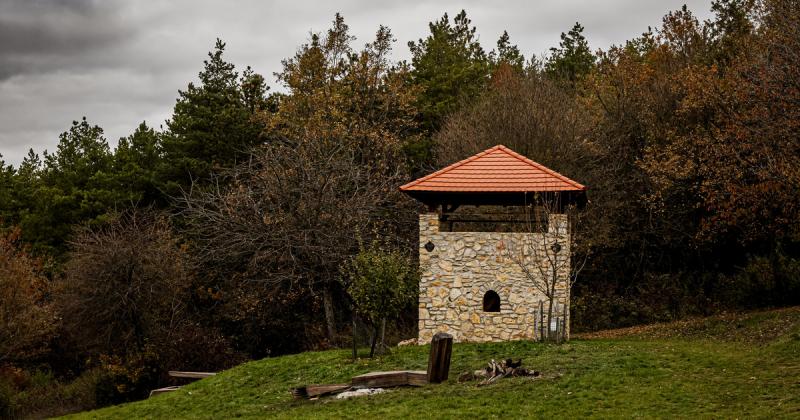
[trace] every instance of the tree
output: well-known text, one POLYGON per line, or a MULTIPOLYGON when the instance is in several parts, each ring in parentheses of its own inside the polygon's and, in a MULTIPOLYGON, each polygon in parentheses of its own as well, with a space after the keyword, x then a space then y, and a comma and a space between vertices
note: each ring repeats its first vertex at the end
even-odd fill
POLYGON ((379 323, 398 316, 402 310, 415 301, 419 282, 419 278, 408 257, 399 251, 387 251, 375 243, 368 248, 362 249, 344 269, 348 278, 347 291, 354 303, 355 311, 369 320, 373 327, 370 357, 374 356, 378 333, 379 323))
POLYGON ((25 240, 32 243, 34 252, 45 252, 60 256, 65 250, 65 243, 69 238, 73 224, 99 222, 122 198, 114 188, 111 181, 113 169, 113 157, 101 127, 90 125, 85 117, 80 122, 74 121, 70 129, 60 135, 56 152, 51 154, 45 151, 43 163, 32 151, 23 162, 18 172, 19 187, 31 195, 26 200, 27 207, 20 210, 19 221, 25 240))
POLYGON ((505 30, 498 40, 496 50, 493 50, 489 55, 490 60, 495 68, 503 65, 508 65, 518 73, 522 73, 525 62, 524 56, 516 45, 511 44, 509 34, 505 30))
POLYGON ((261 76, 254 73, 248 68, 240 80, 234 65, 224 60, 223 55, 226 44, 217 38, 214 51, 208 53, 209 59, 204 61, 204 69, 199 74, 200 84, 189 83, 187 89, 180 92, 171 120, 167 122, 169 130, 163 138, 164 163, 161 167, 161 178, 165 184, 163 188, 168 194, 178 195, 180 189, 187 187, 196 179, 207 180, 211 173, 222 168, 230 167, 247 155, 251 147, 263 141, 259 135, 263 128, 254 117, 255 111, 260 111, 266 100, 263 96, 267 89, 261 76))
POLYGON ((14 179, 16 172, 14 168, 9 165, 7 167, 0 153, 0 227, 12 216, 14 215, 14 179))
POLYGON ((217 270, 236 273, 225 277, 244 278, 260 287, 265 296, 283 295, 299 289, 312 299, 322 298, 323 317, 329 340, 336 340, 335 313, 341 265, 359 250, 354 236, 361 232, 365 235, 379 228, 398 234, 411 230, 412 213, 396 188, 404 177, 394 168, 387 168, 380 175, 366 168, 361 160, 361 153, 382 153, 374 148, 366 150, 324 139, 317 139, 267 146, 253 155, 251 163, 239 167, 231 173, 231 188, 197 191, 183 200, 184 213, 189 221, 188 234, 199 241, 199 257, 217 270))
MULTIPOLYGON (((463 10, 451 21, 446 13, 437 21, 429 23, 430 34, 427 38, 408 43, 412 56, 412 68, 411 77, 414 84, 423 88, 416 103, 421 113, 421 128, 431 134, 439 129, 446 115, 456 110, 465 99, 476 97, 485 87, 491 72, 490 60, 477 39, 475 27, 471 27, 471 21, 463 10)), ((422 137, 406 145, 406 152, 409 156, 413 166, 420 169, 430 164, 434 159, 430 140, 426 137, 422 137)), ((511 49, 503 49, 507 53, 511 54, 511 49)))
POLYGON ((155 203, 163 203, 165 199, 159 189, 158 169, 162 164, 162 153, 161 138, 162 134, 157 132, 142 122, 130 136, 120 139, 114 154, 114 161, 113 165, 114 171, 113 180, 114 188, 118 189, 125 202, 145 206, 151 205, 155 203))
POLYGON ((81 228, 70 243, 69 259, 64 268, 64 278, 59 283, 56 293, 57 302, 64 319, 67 338, 78 349, 91 355, 106 354, 122 356, 142 351, 147 343, 162 347, 161 352, 166 353, 176 345, 173 341, 186 321, 186 305, 193 267, 185 248, 178 244, 165 217, 149 209, 132 209, 116 216, 102 226, 81 228))
POLYGON ((527 278, 547 299, 547 319, 541 319, 542 327, 540 340, 560 342, 566 338, 569 325, 569 306, 572 288, 585 265, 588 258, 588 249, 577 250, 576 233, 585 229, 576 228, 582 220, 580 210, 575 206, 562 203, 559 194, 538 194, 533 202, 525 207, 525 234, 520 236, 518 241, 507 243, 505 251, 527 278), (561 313, 556 313, 559 305, 565 310, 561 313))
POLYGON ((0 234, 0 363, 27 362, 35 359, 48 351, 51 340, 55 337, 58 324, 56 314, 47 297, 50 290, 48 281, 42 272, 43 261, 29 255, 20 242, 20 228, 12 228, 9 232, 0 234))
POLYGON ((576 22, 572 29, 567 33, 562 33, 558 49, 554 47, 550 49, 551 54, 545 63, 545 70, 547 74, 554 78, 564 80, 569 83, 573 84, 591 71, 594 65, 595 57, 589 48, 587 39, 583 36, 583 26, 576 22))
POLYGON ((408 43, 412 56, 412 76, 415 83, 424 87, 419 106, 424 117, 425 127, 433 131, 437 130, 445 115, 455 110, 461 97, 474 97, 482 90, 489 75, 489 60, 476 35, 476 28, 471 26, 471 21, 463 10, 454 17, 452 24, 446 12, 438 21, 429 23, 430 34, 427 38, 408 43))

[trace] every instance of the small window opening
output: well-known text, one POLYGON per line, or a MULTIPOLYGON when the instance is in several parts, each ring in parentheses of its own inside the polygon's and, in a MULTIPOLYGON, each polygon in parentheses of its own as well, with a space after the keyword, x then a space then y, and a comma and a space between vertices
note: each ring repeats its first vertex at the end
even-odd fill
POLYGON ((483 310, 486 312, 500 312, 500 298, 498 294, 492 290, 488 290, 485 294, 483 298, 483 310))

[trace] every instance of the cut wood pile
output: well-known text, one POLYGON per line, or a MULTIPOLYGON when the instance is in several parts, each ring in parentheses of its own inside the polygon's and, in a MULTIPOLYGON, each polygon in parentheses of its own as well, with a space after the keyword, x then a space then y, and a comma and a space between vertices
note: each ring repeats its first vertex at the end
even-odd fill
POLYGON ((515 362, 511 359, 507 359, 496 362, 493 358, 487 365, 487 367, 473 372, 464 372, 459 377, 459 382, 463 382, 482 379, 478 386, 489 385, 500 379, 506 377, 540 377, 540 372, 522 367, 522 358, 515 362))

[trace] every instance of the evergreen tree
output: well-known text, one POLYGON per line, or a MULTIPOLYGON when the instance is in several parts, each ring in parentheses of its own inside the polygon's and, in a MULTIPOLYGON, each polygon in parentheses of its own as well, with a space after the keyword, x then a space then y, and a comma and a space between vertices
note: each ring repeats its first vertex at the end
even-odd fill
POLYGON ((572 29, 567 33, 562 33, 560 42, 558 48, 550 48, 551 55, 545 64, 545 72, 552 77, 574 83, 585 75, 589 73, 594 66, 595 61, 595 57, 589 48, 588 42, 583 35, 583 26, 576 22, 572 29))
POLYGON ((510 42, 510 37, 507 31, 505 30, 497 42, 497 48, 490 53, 490 58, 495 68, 505 64, 511 66, 516 71, 521 73, 523 69, 525 60, 524 56, 520 51, 518 47, 510 42))
POLYGON ((34 246, 34 250, 59 255, 65 250, 65 244, 75 224, 89 223, 101 220, 122 198, 112 187, 113 156, 100 126, 90 125, 84 117, 80 122, 74 121, 70 129, 61 134, 56 152, 52 154, 44 153, 44 163, 40 164, 39 158, 31 152, 23 162, 18 173, 18 180, 29 195, 25 208, 21 209, 19 217, 24 238, 34 246))
POLYGON ((2 154, 0 154, 0 227, 1 229, 12 215, 14 198, 13 195, 14 190, 13 186, 15 174, 14 168, 10 165, 6 166, 5 162, 2 158, 2 154))
POLYGON ((466 12, 462 10, 451 23, 447 13, 438 21, 429 23, 430 35, 425 39, 408 43, 412 56, 412 76, 414 81, 425 89, 420 96, 418 105, 423 115, 423 128, 433 131, 438 130, 445 116, 457 109, 459 103, 463 98, 475 97, 483 91, 490 74, 490 61, 476 37, 476 28, 471 26, 471 20, 467 18, 466 12))
POLYGON ((152 129, 142 122, 137 128, 132 135, 120 139, 114 155, 114 187, 125 202, 142 205, 147 205, 155 203, 162 204, 165 198, 158 189, 159 184, 158 175, 158 169, 161 164, 162 157, 161 142, 161 134, 152 129))
POLYGON ((165 191, 169 194, 177 194, 182 187, 187 187, 194 180, 205 179, 215 170, 231 166, 249 151, 251 147, 259 143, 259 136, 263 128, 254 118, 254 111, 263 107, 266 102, 265 94, 267 89, 261 76, 248 69, 240 80, 233 64, 223 59, 225 43, 217 39, 214 51, 208 53, 209 59, 204 61, 204 69, 199 73, 200 85, 190 83, 185 91, 180 91, 172 119, 167 122, 169 130, 163 140, 164 161, 160 168, 165 191))

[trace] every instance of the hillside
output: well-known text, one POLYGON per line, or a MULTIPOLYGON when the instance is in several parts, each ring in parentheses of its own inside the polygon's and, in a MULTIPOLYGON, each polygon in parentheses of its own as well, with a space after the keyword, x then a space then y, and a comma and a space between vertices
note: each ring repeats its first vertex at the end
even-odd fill
POLYGON ((259 417, 298 418, 315 417, 420 418, 559 416, 568 417, 592 415, 602 417, 787 417, 800 415, 800 307, 738 315, 729 315, 588 335, 561 346, 551 346, 527 342, 487 344, 458 344, 454 346, 450 381, 446 384, 392 390, 384 394, 347 400, 323 399, 314 401, 293 400, 289 392, 291 387, 312 383, 346 382, 353 375, 377 370, 425 369, 428 346, 398 348, 381 359, 352 362, 346 350, 305 353, 251 362, 186 387, 179 391, 147 400, 80 414, 74 418, 184 418, 259 417), (520 378, 504 379, 490 386, 478 387, 475 382, 459 383, 455 380, 460 372, 481 368, 489 359, 523 357, 525 366, 542 371, 542 379, 520 378))

